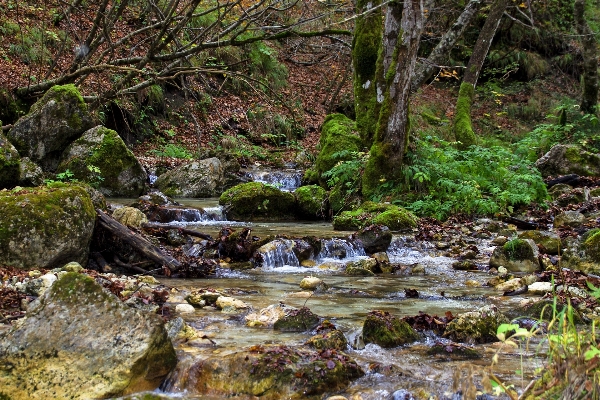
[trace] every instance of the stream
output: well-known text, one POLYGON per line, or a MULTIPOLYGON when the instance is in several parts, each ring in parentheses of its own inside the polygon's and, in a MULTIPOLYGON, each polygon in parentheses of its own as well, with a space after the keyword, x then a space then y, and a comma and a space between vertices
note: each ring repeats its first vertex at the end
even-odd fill
MULTIPOLYGON (((367 373, 339 394, 349 399, 404 399, 409 392, 417 398, 452 399, 467 399, 470 395, 459 395, 476 389, 481 392, 483 372, 490 367, 493 355, 498 351, 499 359, 492 372, 507 385, 513 385, 520 393, 533 376, 534 369, 544 366, 546 349, 534 338, 528 348, 500 348, 499 343, 473 346, 482 358, 474 360, 466 360, 451 355, 428 355, 427 350, 435 343, 445 341, 431 333, 421 334, 421 340, 410 345, 385 350, 374 344, 363 345, 360 335, 365 318, 371 310, 384 310, 398 317, 417 315, 421 312, 442 316, 448 311, 454 314, 472 311, 488 304, 495 304, 502 312, 515 307, 529 295, 506 297, 484 284, 495 275, 482 271, 457 271, 450 266, 456 259, 445 256, 429 242, 417 242, 412 235, 395 235, 387 253, 392 263, 413 267, 422 266, 425 272, 418 274, 383 274, 370 277, 349 276, 326 267, 366 256, 363 251, 346 239, 353 232, 333 231, 330 222, 292 222, 254 223, 226 221, 221 214, 217 199, 177 199, 183 206, 206 210, 200 221, 180 222, 182 226, 215 236, 222 226, 250 227, 254 236, 285 235, 292 237, 314 236, 322 238, 324 246, 313 267, 302 267, 279 254, 260 268, 242 271, 219 268, 216 277, 205 279, 164 279, 161 283, 173 289, 169 304, 185 303, 185 294, 197 289, 211 287, 247 303, 255 312, 272 304, 282 303, 295 307, 307 306, 314 313, 333 322, 345 335, 351 345, 345 350, 367 373), (298 285, 305 276, 318 276, 329 286, 328 290, 307 296, 298 285), (346 257, 340 260, 326 251, 329 246, 345 246, 346 257), (405 289, 417 289, 419 298, 406 298, 405 289), (518 374, 524 369, 524 377, 518 374)), ((246 346, 268 343, 302 344, 311 336, 311 332, 301 333, 280 332, 265 328, 247 327, 242 314, 223 313, 211 307, 207 307, 182 315, 185 321, 199 332, 199 338, 178 346, 179 364, 159 389, 161 393, 187 398, 210 398, 193 392, 185 369, 200 358, 229 353, 246 346)), ((489 239, 472 239, 479 251, 478 262, 486 264, 493 249, 489 239)), ((132 201, 127 199, 111 199, 111 203, 126 204, 132 201)))

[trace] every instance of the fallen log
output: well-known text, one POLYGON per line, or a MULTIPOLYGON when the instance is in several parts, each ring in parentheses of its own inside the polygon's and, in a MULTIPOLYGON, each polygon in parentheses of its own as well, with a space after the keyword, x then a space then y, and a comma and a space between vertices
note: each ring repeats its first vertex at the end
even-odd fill
POLYGON ((571 175, 566 175, 550 180, 546 182, 546 185, 548 189, 555 185, 563 183, 566 184, 573 186, 578 184, 580 179, 579 175, 573 174, 569 174, 571 175))
POLYGON ((176 271, 182 267, 182 264, 174 258, 162 252, 159 248, 155 246, 146 239, 132 231, 99 209, 96 209, 100 225, 112 234, 120 239, 132 247, 136 251, 148 259, 161 266, 165 266, 172 272, 176 271))
POLYGON ((501 219, 502 221, 507 223, 514 224, 518 229, 527 230, 532 230, 543 229, 543 225, 533 222, 526 221, 509 216, 503 216, 501 219))

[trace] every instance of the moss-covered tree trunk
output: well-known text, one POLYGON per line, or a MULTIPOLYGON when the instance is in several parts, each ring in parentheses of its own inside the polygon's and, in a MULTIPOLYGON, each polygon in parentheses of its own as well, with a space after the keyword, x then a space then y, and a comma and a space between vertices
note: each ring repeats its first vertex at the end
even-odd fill
POLYGON ((411 76, 415 65, 418 47, 423 26, 423 9, 421 0, 406 0, 402 3, 398 2, 389 3, 386 11, 382 45, 380 56, 377 61, 377 74, 376 100, 380 105, 379 117, 373 143, 371 147, 362 182, 363 195, 369 197, 374 193, 382 181, 389 180, 395 181, 401 177, 403 158, 407 144, 409 129, 409 121, 408 117, 411 76))
POLYGON ((504 12, 510 0, 496 0, 493 4, 491 9, 476 42, 463 79, 460 88, 454 118, 454 128, 455 138, 461 148, 465 148, 476 143, 476 138, 472 128, 471 113, 471 109, 475 87, 484 62, 504 12))
POLYGON ((371 146, 375 132, 379 111, 379 105, 375 100, 376 96, 375 85, 376 64, 381 43, 382 25, 381 0, 357 0, 356 7, 356 12, 359 16, 356 22, 353 41, 352 56, 354 72, 354 89, 356 120, 357 126, 364 144, 367 148, 371 146))
POLYGON ((414 92, 424 83, 429 79, 440 64, 447 60, 450 52, 457 42, 462 36, 467 27, 471 21, 483 4, 483 0, 470 0, 468 4, 452 26, 442 37, 425 61, 417 65, 411 81, 411 87, 414 92))
POLYGON ((580 107, 582 111, 588 114, 595 114, 597 110, 598 96, 598 54, 596 38, 594 34, 591 30, 585 18, 585 0, 576 0, 574 7, 574 15, 576 28, 577 32, 581 37, 583 48, 583 57, 584 61, 583 65, 582 84, 582 99, 580 107))

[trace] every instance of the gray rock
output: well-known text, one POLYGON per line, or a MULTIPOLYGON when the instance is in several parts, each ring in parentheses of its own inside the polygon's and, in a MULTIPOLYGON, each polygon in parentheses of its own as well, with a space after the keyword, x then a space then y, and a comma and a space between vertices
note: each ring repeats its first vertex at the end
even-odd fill
POLYGON ((370 225, 356 232, 356 237, 362 242, 365 252, 370 254, 380 252, 385 252, 389 248, 392 238, 392 234, 389 228, 383 225, 370 225))
POLYGON ((577 227, 585 222, 585 217, 582 213, 575 211, 566 211, 561 213, 556 216, 553 224, 554 228, 565 227, 577 227))
POLYGON ((44 171, 54 172, 57 168, 59 159, 65 148, 85 131, 93 126, 91 117, 83 99, 74 85, 66 85, 62 86, 55 86, 48 90, 44 96, 31 107, 29 114, 19 119, 8 133, 7 137, 23 157, 28 157, 41 166, 44 171))
POLYGON ((556 175, 563 175, 574 174, 586 176, 595 176, 600 175, 600 154, 591 153, 586 151, 579 146, 558 144, 551 148, 549 152, 536 161, 535 165, 539 169, 543 176, 556 175))
POLYGON ((5 335, 0 343, 0 392, 15 400, 38 398, 61 398, 82 399, 111 397, 139 391, 155 389, 176 363, 176 355, 161 319, 157 316, 127 307, 114 296, 106 291, 91 278, 83 274, 65 273, 28 311, 28 316, 21 325, 5 335))
POLYGON ((155 184, 158 189, 170 196, 183 197, 197 197, 202 198, 219 196, 225 188, 225 178, 226 172, 224 167, 218 158, 211 158, 192 162, 178 167, 159 176, 155 184))
POLYGON ((8 265, 23 269, 61 267, 67 262, 76 261, 83 265, 87 264, 87 257, 96 219, 96 213, 90 197, 85 189, 77 185, 67 185, 60 187, 49 187, 45 186, 27 189, 17 193, 0 190, 0 265, 8 265))
POLYGON ((101 126, 97 126, 88 130, 78 139, 68 146, 62 155, 57 171, 61 172, 68 169, 73 173, 75 178, 87 182, 96 187, 106 196, 137 197, 142 194, 147 179, 147 175, 143 167, 131 151, 127 147, 117 132, 101 126))
POLYGON ((16 149, 0 131, 0 189, 13 187, 19 182, 20 172, 20 155, 16 149))
POLYGON ((540 265, 538 257, 539 253, 538 248, 534 241, 530 239, 514 239, 501 246, 496 247, 493 252, 489 262, 490 267, 498 268, 504 266, 509 272, 534 272, 540 270, 540 265))
POLYGON ((509 323, 509 319, 504 315, 493 305, 487 305, 475 311, 458 314, 447 326, 444 336, 448 337, 452 340, 471 344, 492 342, 497 340, 496 335, 497 329, 500 324, 509 323))
POLYGON ((520 234, 518 238, 525 239, 532 239, 545 253, 550 254, 558 254, 560 250, 561 240, 557 233, 546 231, 533 230, 531 231, 525 231, 520 234))
POLYGON ((20 161, 19 172, 19 185, 24 186, 37 186, 41 185, 44 181, 44 175, 42 170, 40 166, 33 162, 27 157, 23 157, 20 161))

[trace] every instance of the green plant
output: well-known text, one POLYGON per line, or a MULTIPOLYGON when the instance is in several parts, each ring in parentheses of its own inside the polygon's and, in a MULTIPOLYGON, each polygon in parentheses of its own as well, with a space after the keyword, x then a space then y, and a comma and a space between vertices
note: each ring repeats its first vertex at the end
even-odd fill
POLYGON ((344 161, 340 161, 332 168, 322 174, 322 178, 326 179, 327 185, 330 187, 339 186, 347 194, 356 194, 360 189, 360 180, 366 159, 369 154, 362 152, 353 152, 346 150, 333 153, 332 158, 344 161))
POLYGON ((87 180, 89 184, 93 187, 98 188, 103 181, 104 181, 104 177, 102 177, 102 172, 99 167, 89 164, 91 165, 87 165, 87 170, 88 168, 89 174, 87 180))
POLYGON ((68 169, 64 170, 66 171, 56 174, 56 179, 44 179, 44 183, 47 185, 52 185, 53 183, 60 182, 75 182, 78 180, 74 178, 74 173, 68 169))
POLYGON ((193 155, 186 149, 180 145, 170 143, 163 145, 162 149, 157 149, 149 150, 150 153, 158 157, 164 157, 184 159, 192 159, 193 155))

